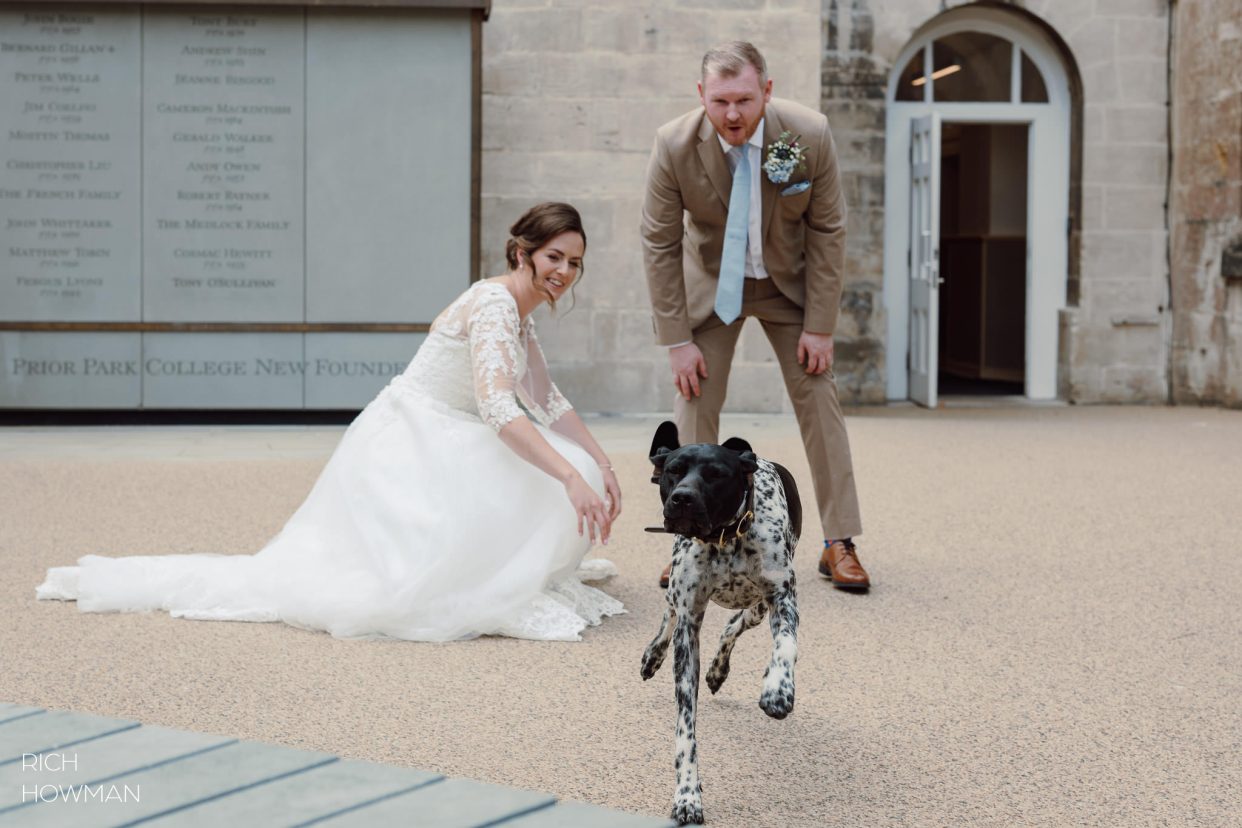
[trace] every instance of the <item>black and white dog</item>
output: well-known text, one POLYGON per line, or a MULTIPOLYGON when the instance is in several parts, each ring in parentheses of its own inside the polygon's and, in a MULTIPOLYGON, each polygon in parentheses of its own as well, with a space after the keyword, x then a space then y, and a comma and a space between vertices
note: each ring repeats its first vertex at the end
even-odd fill
POLYGON ((714 694, 727 679, 731 651, 739 635, 769 616, 774 642, 772 657, 765 675, 759 705, 768 715, 781 720, 793 710, 798 614, 792 556, 801 531, 801 505, 794 479, 783 466, 756 457, 747 441, 734 437, 722 445, 700 444, 680 446, 675 425, 667 421, 657 429, 650 453, 663 504, 663 530, 676 534, 665 614, 659 631, 642 656, 641 676, 650 679, 663 663, 670 640, 673 644, 677 711, 675 768, 677 777, 672 816, 679 824, 703 823, 701 787, 698 775, 695 721, 700 666, 699 631, 709 601, 737 611, 727 623, 705 682, 714 694))

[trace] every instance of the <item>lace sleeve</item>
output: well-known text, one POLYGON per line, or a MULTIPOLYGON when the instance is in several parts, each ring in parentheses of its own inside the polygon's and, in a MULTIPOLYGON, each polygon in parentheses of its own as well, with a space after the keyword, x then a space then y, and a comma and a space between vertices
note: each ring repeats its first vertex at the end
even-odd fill
POLYGON ((517 381, 522 371, 523 356, 518 337, 519 320, 516 308, 507 296, 485 292, 479 296, 470 312, 467 325, 477 407, 481 418, 497 432, 514 419, 524 415, 516 400, 517 381))
POLYGON ((542 425, 549 426, 573 408, 552 381, 545 358, 536 336, 533 321, 528 323, 527 340, 527 371, 522 381, 523 402, 535 417, 542 425))

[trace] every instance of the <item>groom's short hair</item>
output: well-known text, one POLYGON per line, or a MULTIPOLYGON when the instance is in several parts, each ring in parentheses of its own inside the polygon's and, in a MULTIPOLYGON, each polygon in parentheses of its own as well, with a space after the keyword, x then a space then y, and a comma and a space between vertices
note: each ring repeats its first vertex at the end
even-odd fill
POLYGON ((742 72, 747 64, 754 67, 758 75, 761 87, 766 83, 766 62, 759 50, 751 43, 744 41, 732 41, 712 48, 704 55, 701 68, 701 80, 705 81, 709 75, 727 78, 735 77, 742 72))

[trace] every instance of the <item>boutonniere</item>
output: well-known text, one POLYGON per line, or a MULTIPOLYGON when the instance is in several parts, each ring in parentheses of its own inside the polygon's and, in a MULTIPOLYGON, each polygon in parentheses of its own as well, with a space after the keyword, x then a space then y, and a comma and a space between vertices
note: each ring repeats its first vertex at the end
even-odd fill
POLYGON ((788 182, 793 172, 804 167, 803 157, 807 149, 798 143, 800 135, 793 135, 787 131, 783 131, 776 142, 769 145, 766 158, 762 167, 768 178, 773 184, 783 184, 788 182))

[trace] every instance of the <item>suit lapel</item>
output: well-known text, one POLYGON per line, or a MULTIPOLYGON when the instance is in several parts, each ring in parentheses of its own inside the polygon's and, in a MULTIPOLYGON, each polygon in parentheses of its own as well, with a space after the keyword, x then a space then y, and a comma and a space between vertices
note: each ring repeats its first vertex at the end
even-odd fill
POLYGON ((698 133, 699 142, 698 149, 699 156, 708 177, 727 211, 732 185, 732 177, 714 127, 704 113, 698 133))
MULTIPOLYGON (((779 196, 779 189, 777 185, 772 183, 761 168, 760 172, 762 219, 762 238, 766 240, 777 200, 779 196)), ((764 132, 760 160, 761 165, 768 147, 778 140, 783 129, 774 107, 770 101, 765 108, 764 132)))

